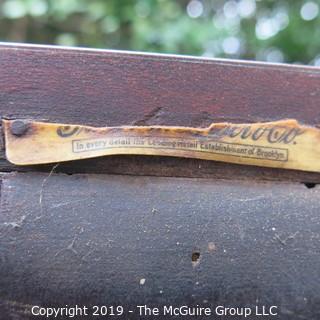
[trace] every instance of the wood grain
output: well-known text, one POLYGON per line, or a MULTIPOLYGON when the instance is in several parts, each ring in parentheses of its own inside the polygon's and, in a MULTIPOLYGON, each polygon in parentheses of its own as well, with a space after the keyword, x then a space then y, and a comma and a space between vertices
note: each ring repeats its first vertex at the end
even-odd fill
MULTIPOLYGON (((218 304, 235 305, 275 304, 280 307, 280 319, 319 319, 319 256, 319 199, 320 174, 235 165, 212 161, 166 157, 130 156, 113 156, 52 165, 15 167, 5 160, 2 136, 0 138, 1 203, 0 208, 0 319, 31 319, 30 305, 61 306, 75 304, 122 304, 127 308, 146 303, 161 306, 165 304, 201 304, 213 307, 218 304)), ((320 126, 320 70, 316 68, 122 52, 19 45, 0 44, 0 117, 98 126, 159 125, 205 127, 215 122, 249 123, 293 119, 309 126, 320 126)))
MULTIPOLYGON (((173 305, 231 306, 278 305, 279 319, 318 319, 320 311, 319 298, 320 257, 319 216, 320 191, 318 187, 309 190, 298 184, 229 181, 225 180, 147 177, 137 177, 85 174, 67 175, 53 173, 49 174, 33 173, 16 173, 2 174, 2 187, 0 219, 0 319, 34 319, 30 316, 30 305, 41 305, 48 306, 121 304, 128 309, 143 304, 150 304, 154 306, 173 305)), ((139 319, 136 313, 129 319, 139 319)))
MULTIPOLYGON (((97 126, 140 125, 164 125, 206 127, 211 123, 224 121, 236 123, 271 121, 292 118, 297 120, 303 124, 315 126, 320 124, 320 68, 196 58, 98 50, 72 49, 26 45, 22 46, 3 44, 0 47, 0 116, 5 117, 82 124, 97 126)), ((143 162, 138 167, 131 164, 131 157, 120 158, 123 165, 119 170, 119 156, 111 159, 86 161, 76 164, 72 170, 87 172, 99 165, 100 172, 114 172, 127 171, 126 167, 134 167, 132 173, 148 174, 165 176, 170 169, 170 175, 181 175, 181 163, 187 164, 184 175, 215 177, 219 176, 221 170, 225 168, 224 177, 245 177, 247 171, 258 179, 276 179, 316 182, 320 181, 320 174, 305 174, 275 170, 250 169, 235 165, 213 164, 205 164, 201 161, 184 161, 180 159, 151 159, 143 157, 135 158, 134 163, 143 162), (157 162, 163 165, 156 170, 150 170, 157 162)), ((0 164, 1 170, 26 170, 9 165, 4 159, 3 149, 0 164)), ((60 167, 68 169, 69 165, 60 167)))

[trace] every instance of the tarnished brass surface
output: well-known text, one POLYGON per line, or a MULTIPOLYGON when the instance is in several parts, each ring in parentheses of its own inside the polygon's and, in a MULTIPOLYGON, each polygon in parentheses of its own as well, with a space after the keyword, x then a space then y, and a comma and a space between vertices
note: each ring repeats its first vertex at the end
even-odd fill
POLYGON ((171 156, 203 159, 250 165, 320 172, 320 129, 299 124, 296 120, 290 119, 272 122, 247 124, 215 123, 206 128, 177 127, 161 126, 131 126, 98 128, 86 126, 24 121, 20 120, 3 120, 6 150, 6 155, 9 161, 18 165, 25 165, 60 162, 109 155, 124 154, 171 156))

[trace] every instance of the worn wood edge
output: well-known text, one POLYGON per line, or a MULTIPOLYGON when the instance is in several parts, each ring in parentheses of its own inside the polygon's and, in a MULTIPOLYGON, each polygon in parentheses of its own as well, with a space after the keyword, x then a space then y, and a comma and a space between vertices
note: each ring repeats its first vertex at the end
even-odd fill
POLYGON ((2 49, 15 50, 27 50, 31 52, 40 51, 45 51, 53 53, 55 52, 60 53, 73 54, 77 55, 82 53, 86 55, 104 55, 118 57, 120 56, 128 58, 146 59, 167 60, 178 62, 193 63, 203 63, 224 65, 228 65, 236 67, 251 67, 274 68, 278 70, 281 68, 288 70, 306 72, 320 72, 320 68, 316 66, 281 63, 258 61, 234 59, 197 56, 178 54, 171 54, 150 52, 123 50, 118 50, 99 48, 80 47, 60 46, 56 45, 28 44, 12 42, 0 42, 0 52, 2 49))
MULTIPOLYGON (((189 68, 179 63, 191 62, 197 68, 204 64, 210 64, 210 70, 221 69, 224 65, 229 67, 236 72, 238 67, 254 76, 254 70, 258 71, 269 77, 271 72, 282 75, 282 79, 285 75, 292 77, 294 75, 301 77, 305 77, 306 80, 312 80, 313 76, 316 80, 320 74, 320 68, 312 66, 267 63, 251 61, 221 59, 197 57, 138 52, 83 48, 64 47, 13 43, 0 43, 0 50, 7 54, 11 52, 13 55, 20 54, 22 58, 30 61, 34 54, 43 54, 43 58, 49 61, 64 58, 69 59, 73 55, 76 60, 82 60, 87 56, 90 60, 99 62, 112 61, 117 61, 125 58, 130 65, 129 75, 132 75, 132 66, 143 66, 144 62, 148 63, 149 59, 153 65, 158 62, 164 64, 171 63, 184 69, 189 68)), ((320 121, 304 121, 288 113, 278 117, 277 115, 270 116, 263 116, 252 114, 248 118, 230 115, 225 115, 223 111, 214 111, 212 114, 207 112, 208 106, 206 103, 203 110, 192 115, 202 128, 211 122, 221 122, 250 123, 259 121, 275 121, 287 118, 295 118, 302 124, 320 126, 320 121)), ((136 113, 134 119, 127 120, 121 115, 118 117, 112 114, 113 119, 116 118, 116 123, 113 122, 108 125, 147 125, 158 124, 167 125, 168 116, 171 116, 172 106, 165 105, 161 107, 155 106, 154 108, 149 103, 147 113, 136 113), (166 122, 161 122, 161 118, 166 118, 166 122)), ((67 115, 62 118, 58 115, 51 116, 45 112, 42 108, 38 110, 32 110, 32 105, 29 111, 25 112, 25 117, 41 121, 61 121, 73 122, 73 116, 67 115)), ((17 111, 11 112, 11 106, 17 103, 12 101, 8 103, 8 113, 5 108, 2 112, 2 117, 16 117, 23 118, 24 115, 17 111)), ((180 120, 173 116, 171 125, 184 125, 185 119, 180 120)), ((90 121, 90 119, 84 121, 80 118, 77 122, 83 124, 97 125, 96 121, 90 121)), ((4 57, 4 63, 13 63, 10 58, 4 57)), ((243 77, 244 82, 253 82, 248 78, 243 77)), ((254 113, 255 107, 249 105, 249 109, 254 113)), ((103 108, 104 114, 107 110, 113 113, 108 108, 103 108)), ((316 92, 307 93, 306 94, 314 96, 316 92)), ((272 107, 283 107, 282 104, 276 106, 271 104, 272 107)), ((4 74, 4 79, 9 78, 8 74, 4 74)), ((289 111, 290 108, 285 106, 285 110, 289 111)), ((25 70, 23 65, 22 72, 22 76, 25 70)), ((313 103, 316 97, 311 100, 314 109, 313 103)), ((16 101, 15 93, 12 98, 16 101)), ((290 89, 286 90, 290 94, 290 89)), ((132 118, 132 112, 129 117, 132 118)), ((313 113, 317 112, 313 109, 313 113)))
POLYGON ((75 174, 108 174, 138 176, 172 177, 187 178, 201 178, 208 179, 249 181, 254 182, 258 181, 265 182, 292 182, 308 184, 312 187, 316 184, 320 184, 320 174, 291 170, 286 170, 270 168, 264 168, 252 166, 245 166, 205 160, 165 157, 154 156, 150 157, 146 156, 112 156, 104 158, 88 159, 50 165, 22 166, 15 166, 4 160, 0 160, 1 173, 11 173, 19 172, 23 173, 30 172, 50 172, 55 167, 54 172, 70 175, 75 174))

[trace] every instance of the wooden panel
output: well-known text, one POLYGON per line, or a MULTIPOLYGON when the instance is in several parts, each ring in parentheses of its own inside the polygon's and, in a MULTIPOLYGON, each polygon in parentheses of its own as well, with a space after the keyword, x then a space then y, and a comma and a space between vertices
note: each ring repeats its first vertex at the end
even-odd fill
POLYGON ((106 175, 74 175, 30 173, 2 174, 0 226, 0 299, 1 319, 26 319, 31 305, 36 304, 51 306, 79 304, 105 304, 120 303, 128 309, 140 304, 165 305, 193 305, 200 304, 204 306, 229 305, 241 306, 266 305, 278 304, 281 315, 278 319, 318 319, 320 312, 319 296, 320 290, 320 251, 319 221, 320 201, 320 191, 318 187, 309 190, 300 184, 249 182, 200 179, 116 176, 106 175), (192 263, 192 256, 195 252, 201 256, 197 263, 192 263))
MULTIPOLYGON (((66 49, 36 46, 22 46, 3 44, 0 47, 0 113, 1 117, 26 118, 56 122, 78 123, 98 126, 109 125, 149 125, 156 124, 207 127, 211 122, 230 121, 235 123, 265 121, 293 118, 305 124, 315 126, 320 124, 320 68, 281 65, 160 55, 140 54, 100 50, 66 49)), ((135 174, 143 174, 206 177, 221 177, 221 171, 224 178, 248 178, 320 182, 320 174, 313 174, 279 170, 254 168, 201 161, 191 161, 178 159, 135 157, 113 157, 108 159, 96 159, 73 164, 60 166, 60 170, 67 172, 97 172, 112 173, 127 172, 135 174), (185 169, 181 169, 182 163, 185 169)), ((6 171, 31 169, 12 166, 4 161, 3 144, 0 158, 0 169, 6 171)), ((46 170, 46 166, 39 169, 46 170)))
POLYGON ((25 117, 45 118, 51 121, 71 123, 75 121, 83 124, 94 125, 158 124, 190 126, 208 126, 211 122, 228 121, 239 123, 284 119, 289 117, 311 125, 320 125, 319 103, 320 99, 320 72, 319 68, 278 65, 221 60, 197 59, 183 57, 122 53, 110 51, 79 50, 24 46, 20 47, 1 45, 1 77, 0 81, 1 95, 1 116, 18 117, 24 111, 25 117))
MULTIPOLYGON (((320 174, 235 165, 191 159, 160 157, 116 156, 66 163, 54 166, 14 167, 5 160, 3 142, 0 138, 0 169, 2 178, 0 212, 0 319, 29 319, 30 305, 112 304, 119 303, 130 309, 137 304, 214 305, 278 305, 282 319, 318 319, 320 315, 319 303, 320 253, 319 191, 320 174), (193 254, 201 256, 197 263, 192 262, 193 254), (24 171, 17 173, 3 173, 3 171, 24 171), (308 188, 300 182, 308 182, 308 188), (170 178, 145 176, 166 176, 170 178)), ((306 125, 320 126, 320 68, 251 63, 235 61, 91 50, 1 44, 0 49, 0 116, 4 117, 86 124, 95 126, 140 125, 173 125, 206 127, 212 122, 228 121, 236 123, 279 120, 293 118, 306 125)))

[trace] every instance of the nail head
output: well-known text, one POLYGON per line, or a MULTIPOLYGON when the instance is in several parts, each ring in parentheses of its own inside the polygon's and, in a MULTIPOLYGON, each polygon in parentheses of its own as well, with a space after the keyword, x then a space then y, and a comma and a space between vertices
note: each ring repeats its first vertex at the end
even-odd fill
POLYGON ((24 135, 27 131, 29 127, 29 125, 26 121, 20 120, 16 120, 12 122, 11 127, 11 133, 16 136, 20 136, 24 135))

